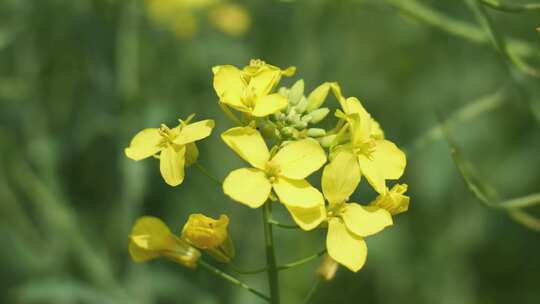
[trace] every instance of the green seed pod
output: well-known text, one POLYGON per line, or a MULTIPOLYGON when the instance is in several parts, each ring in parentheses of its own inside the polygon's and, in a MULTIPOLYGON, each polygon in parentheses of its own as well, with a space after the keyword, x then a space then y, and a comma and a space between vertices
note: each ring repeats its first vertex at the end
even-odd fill
POLYGON ((312 118, 309 122, 313 124, 319 123, 321 121, 329 114, 330 110, 327 108, 321 108, 315 110, 309 114, 312 118))

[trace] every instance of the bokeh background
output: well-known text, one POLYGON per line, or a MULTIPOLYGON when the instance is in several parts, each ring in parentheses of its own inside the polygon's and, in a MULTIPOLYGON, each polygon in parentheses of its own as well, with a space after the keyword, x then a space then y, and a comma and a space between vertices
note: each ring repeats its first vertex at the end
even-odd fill
MULTIPOLYGON (((500 201, 540 192, 540 84, 535 74, 540 58, 540 41, 535 29, 539 24, 539 11, 505 12, 467 0, 354 0, 239 1, 234 4, 199 0, 0 0, 0 303, 260 303, 259 299, 201 269, 189 270, 164 260, 135 265, 127 254, 127 235, 137 216, 150 215, 161 217, 177 232, 191 213, 200 212, 214 216, 225 213, 231 217, 231 231, 238 253, 235 263, 244 268, 257 268, 265 263, 260 212, 229 201, 217 186, 191 167, 183 185, 172 189, 161 180, 157 161, 132 162, 122 152, 136 131, 165 122, 170 125, 196 111, 198 119, 213 118, 218 123, 213 135, 200 144, 200 162, 220 178, 243 163, 220 142, 218 134, 232 125, 220 112, 212 85, 211 67, 218 64, 244 65, 254 57, 282 67, 297 65, 298 75, 282 82, 285 86, 303 77, 308 92, 324 81, 339 81, 346 96, 357 96, 382 125, 388 137, 408 152, 408 167, 401 181, 409 184, 410 211, 398 217, 394 227, 368 239, 368 264, 356 275, 341 267, 333 281, 319 285, 310 303, 540 303, 540 241, 539 224, 531 217, 540 215, 534 207, 526 209, 529 228, 508 215, 508 211, 486 207, 470 192, 450 154, 452 147, 473 167, 479 180, 496 191, 500 201), (443 134, 442 121, 457 146, 450 147, 443 134)), ((304 232, 276 229, 279 263, 297 260, 324 248, 324 231, 304 232)), ((281 273, 283 303, 301 303, 314 280, 319 260, 281 273)), ((264 274, 241 278, 260 290, 266 290, 266 278, 264 274)), ((354 199, 367 202, 374 194, 360 189, 354 199)), ((282 211, 277 217, 285 223, 291 219, 282 211)), ((337 102, 329 96, 326 104, 336 108, 337 102)), ((515 5, 525 1, 506 1, 515 5)))

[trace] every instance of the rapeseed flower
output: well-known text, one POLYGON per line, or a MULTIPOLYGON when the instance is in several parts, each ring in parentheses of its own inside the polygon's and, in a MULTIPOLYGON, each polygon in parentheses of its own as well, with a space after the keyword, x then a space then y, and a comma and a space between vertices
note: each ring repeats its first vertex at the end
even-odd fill
POLYGON ((149 216, 143 216, 136 221, 129 236, 129 252, 133 260, 137 262, 144 262, 159 257, 164 257, 190 268, 195 268, 200 257, 200 252, 186 242, 174 235, 167 226, 160 219, 149 216))
POLYGON ((254 117, 264 117, 274 113, 287 107, 287 98, 277 93, 271 93, 279 82, 282 75, 291 75, 290 68, 284 71, 274 66, 265 63, 259 60, 252 60, 248 66, 241 70, 234 66, 228 65, 215 66, 213 69, 214 77, 213 85, 221 103, 254 117))
POLYGON ((182 231, 182 239, 185 240, 192 245, 200 249, 205 250, 214 258, 221 262, 227 263, 234 257, 235 253, 234 247, 228 233, 229 218, 225 215, 221 215, 218 220, 201 214, 191 214, 182 231))
POLYGON ((397 184, 389 190, 388 187, 384 193, 378 195, 376 199, 369 204, 371 205, 386 209, 388 211, 393 215, 396 215, 403 212, 407 211, 409 206, 410 197, 403 194, 407 191, 408 187, 406 184, 397 184))
POLYGON ((355 190, 361 179, 357 157, 349 151, 341 150, 336 154, 331 162, 324 167, 322 178, 322 188, 324 196, 329 204, 327 208, 312 208, 293 214, 302 221, 317 225, 326 219, 328 226, 326 244, 329 256, 340 264, 355 272, 362 268, 367 258, 367 246, 363 238, 377 233, 393 223, 390 213, 386 210, 377 206, 365 206, 352 202, 348 202, 349 197, 355 190))
MULTIPOLYGON (((326 156, 324 151, 314 139, 306 139, 295 141, 282 146, 272 157, 260 133, 251 127, 237 127, 228 130, 221 135, 225 143, 243 159, 254 167, 248 168, 243 168, 232 171, 226 178, 223 184, 223 191, 234 200, 253 208, 261 207, 270 196, 272 188, 279 199, 293 215, 299 209, 318 207, 324 208, 324 200, 322 194, 308 183, 305 178, 320 168, 326 161, 326 156)), ((315 227, 301 222, 297 223, 307 230, 315 227)))
POLYGON ((166 183, 172 186, 180 185, 184 179, 184 167, 190 165, 195 162, 198 156, 198 151, 195 142, 209 136, 215 124, 213 120, 206 120, 190 123, 194 115, 192 115, 185 121, 179 120, 179 125, 172 129, 163 124, 158 128, 148 128, 141 131, 134 136, 128 148, 125 149, 126 156, 133 160, 138 161, 153 156, 160 159, 160 172, 166 183))

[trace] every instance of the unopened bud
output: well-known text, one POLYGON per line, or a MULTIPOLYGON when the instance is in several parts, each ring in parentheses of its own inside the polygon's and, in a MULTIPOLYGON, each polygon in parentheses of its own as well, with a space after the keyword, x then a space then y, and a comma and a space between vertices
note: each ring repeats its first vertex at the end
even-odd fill
POLYGON ((297 105, 300 101, 303 96, 304 88, 304 83, 303 79, 301 79, 296 82, 295 83, 291 88, 288 95, 289 99, 289 103, 293 105, 297 105))
POLYGON ((321 137, 326 135, 326 131, 324 129, 320 128, 311 128, 307 130, 307 136, 312 137, 321 137))
POLYGON ((315 89, 310 93, 307 99, 308 100, 307 111, 310 112, 314 110, 319 108, 324 102, 328 94, 330 87, 330 83, 326 82, 325 82, 315 89))
POLYGON ((320 108, 313 111, 309 114, 311 117, 310 123, 315 124, 320 122, 321 121, 329 114, 330 110, 327 108, 320 108))

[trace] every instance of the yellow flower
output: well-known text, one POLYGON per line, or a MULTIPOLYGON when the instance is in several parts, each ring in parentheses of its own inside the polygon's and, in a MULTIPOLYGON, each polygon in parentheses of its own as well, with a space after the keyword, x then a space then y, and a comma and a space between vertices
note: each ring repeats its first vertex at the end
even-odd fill
POLYGON ((222 215, 216 220, 203 214, 197 213, 189 216, 189 218, 182 231, 182 238, 197 248, 205 250, 214 258, 223 263, 228 263, 234 257, 235 253, 233 244, 229 236, 227 229, 229 225, 229 217, 222 215))
POLYGON ((332 90, 334 94, 338 100, 341 106, 342 112, 338 110, 335 115, 345 120, 350 123, 354 114, 356 114, 369 117, 370 125, 370 134, 372 138, 379 139, 384 139, 384 132, 381 127, 379 123, 374 119, 371 116, 365 109, 362 105, 360 101, 355 97, 351 97, 345 98, 342 94, 341 89, 338 83, 335 82, 330 84, 332 90))
POLYGON ((251 23, 251 18, 248 12, 244 6, 236 4, 230 3, 222 3, 224 4, 219 4, 209 11, 209 18, 212 23, 219 29, 225 33, 231 36, 237 37, 241 36, 246 33, 251 23))
POLYGON ((378 196, 370 205, 376 206, 385 209, 391 213, 392 215, 396 215, 403 212, 407 211, 409 206, 410 197, 403 194, 407 191, 408 186, 405 184, 397 184, 389 190, 386 187, 386 191, 378 196))
POLYGON ((293 215, 305 222, 318 224, 324 220, 328 221, 328 231, 326 244, 329 256, 334 260, 355 272, 362 268, 367 258, 367 248, 364 238, 377 233, 393 223, 389 212, 376 206, 364 206, 353 202, 349 203, 348 198, 355 190, 361 179, 358 167, 358 162, 355 155, 346 150, 342 150, 337 153, 332 161, 324 167, 322 178, 322 187, 324 195, 329 203, 328 209, 314 208, 305 212, 299 212, 293 215))
POLYGON ((160 158, 160 172, 166 183, 172 186, 176 186, 182 183, 184 178, 184 167, 190 165, 196 161, 198 155, 198 151, 195 142, 209 136, 214 126, 214 120, 205 120, 189 124, 194 115, 192 115, 185 121, 180 120, 180 124, 176 127, 172 129, 163 124, 158 128, 148 128, 141 131, 135 135, 131 142, 129 147, 125 149, 126 156, 137 161, 153 156, 160 158))
POLYGON ((158 218, 147 216, 143 216, 136 221, 129 236, 129 251, 132 258, 135 262, 144 262, 159 257, 164 257, 190 268, 195 268, 200 257, 200 252, 173 234, 166 225, 158 218))
POLYGON ((406 156, 395 144, 390 141, 383 139, 378 139, 372 136, 372 129, 373 125, 370 117, 365 113, 356 113, 350 116, 349 128, 350 136, 350 143, 343 146, 345 148, 353 152, 357 158, 360 171, 367 179, 370 184, 378 193, 382 193, 386 190, 385 181, 389 179, 393 180, 401 177, 406 166, 406 156))
POLYGON ((256 117, 263 117, 274 113, 287 107, 287 98, 277 93, 271 93, 278 83, 285 72, 276 67, 264 63, 260 61, 252 61, 251 65, 242 70, 230 65, 213 66, 214 80, 213 85, 221 103, 240 111, 256 117))
MULTIPOLYGON (((280 200, 292 214, 301 210, 314 207, 324 207, 324 200, 321 193, 307 182, 305 178, 320 168, 326 161, 326 156, 324 151, 314 139, 305 139, 292 142, 284 146, 272 157, 260 133, 255 129, 248 127, 237 127, 228 130, 221 135, 226 144, 242 158, 253 166, 252 168, 243 168, 232 171, 226 178, 223 184, 224 192, 234 200, 253 208, 260 207, 269 198, 272 188, 280 200)), ((316 227, 299 223, 304 229, 308 230, 316 227)))

